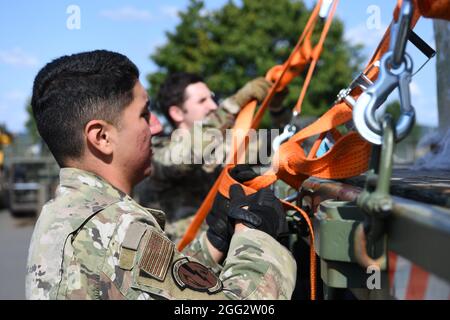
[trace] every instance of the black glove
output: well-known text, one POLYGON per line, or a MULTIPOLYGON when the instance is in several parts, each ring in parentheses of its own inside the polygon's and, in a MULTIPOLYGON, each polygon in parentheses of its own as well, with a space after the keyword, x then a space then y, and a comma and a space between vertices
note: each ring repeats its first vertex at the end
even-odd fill
POLYGON ((253 170, 250 165, 246 164, 238 164, 230 170, 230 176, 235 180, 241 183, 251 180, 258 176, 253 170))
POLYGON ((210 242, 215 248, 224 253, 228 251, 229 244, 234 230, 233 226, 229 223, 227 214, 229 210, 230 205, 230 201, 225 197, 222 194, 218 193, 215 199, 211 210, 207 216, 206 221, 209 227, 207 233, 207 237, 210 242))
POLYGON ((241 222, 248 227, 260 230, 270 235, 275 239, 288 233, 288 227, 284 210, 281 203, 270 188, 265 188, 260 190, 254 194, 249 196, 245 195, 244 191, 240 185, 236 184, 230 187, 230 209, 228 213, 228 216, 231 222, 241 222))
MULTIPOLYGON (((234 231, 234 223, 231 223, 228 218, 228 213, 230 209, 230 200, 218 193, 214 201, 211 211, 206 217, 206 221, 209 227, 207 233, 207 237, 210 242, 215 248, 224 253, 228 251, 229 244, 234 231)), ((258 176, 251 168, 248 164, 240 164, 230 170, 230 174, 232 178, 241 183, 252 179, 258 176)))

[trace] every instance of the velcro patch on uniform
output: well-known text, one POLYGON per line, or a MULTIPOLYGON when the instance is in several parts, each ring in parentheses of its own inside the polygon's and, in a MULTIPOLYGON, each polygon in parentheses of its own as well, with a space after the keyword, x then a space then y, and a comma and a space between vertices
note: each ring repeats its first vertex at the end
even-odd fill
POLYGON ((138 222, 132 222, 129 226, 122 244, 122 247, 133 250, 137 250, 142 237, 146 231, 148 226, 138 222))
POLYGON ((121 269, 128 270, 132 270, 132 269, 134 265, 134 260, 136 255, 136 251, 128 249, 129 248, 122 247, 120 252, 119 261, 119 266, 121 269))
POLYGON ((174 250, 175 244, 167 238, 155 230, 151 230, 149 236, 139 263, 139 268, 147 274, 157 279, 158 280, 163 281, 166 275, 170 265, 172 258, 174 250))
POLYGON ((186 288, 201 292, 205 292, 212 294, 222 291, 223 287, 222 283, 218 276, 209 268, 197 262, 188 259, 184 257, 174 262, 172 269, 172 275, 178 287, 183 290, 186 288))

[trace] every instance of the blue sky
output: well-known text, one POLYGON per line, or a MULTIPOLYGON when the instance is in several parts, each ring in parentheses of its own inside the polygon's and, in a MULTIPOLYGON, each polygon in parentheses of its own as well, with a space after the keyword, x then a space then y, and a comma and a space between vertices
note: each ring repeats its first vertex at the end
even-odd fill
MULTIPOLYGON (((116 0, 41 0, 37 1, 21 0, 10 1, 2 0, 0 4, 0 123, 5 123, 12 132, 23 132, 26 119, 25 104, 30 95, 34 78, 40 68, 53 59, 62 55, 96 49, 106 49, 120 52, 126 55, 137 64, 142 74, 141 81, 146 87, 145 75, 156 68, 149 58, 155 47, 165 43, 165 31, 173 31, 178 22, 177 11, 186 9, 189 0, 130 0, 126 1, 116 0), (68 29, 67 21, 72 12, 66 13, 70 5, 76 5, 80 10, 80 29, 68 29)), ((340 0, 337 16, 345 21, 345 37, 351 42, 365 44, 365 53, 369 56, 376 46, 392 16, 393 1, 360 0, 340 0), (374 17, 379 17, 379 27, 368 26, 374 17)), ((418 123, 427 126, 437 126, 437 118, 435 70, 435 63, 433 59, 414 77, 411 87, 413 104, 416 108, 418 123)), ((422 19, 414 30, 434 47, 434 37, 431 19, 422 19)), ((408 51, 413 55, 416 70, 426 59, 408 44, 408 51)), ((227 0, 205 0, 206 10, 219 9, 227 0)), ((315 2, 311 0, 306 0, 307 5, 312 6, 315 2)), ((301 33, 301 25, 298 30, 293 30, 294 33, 301 33)))

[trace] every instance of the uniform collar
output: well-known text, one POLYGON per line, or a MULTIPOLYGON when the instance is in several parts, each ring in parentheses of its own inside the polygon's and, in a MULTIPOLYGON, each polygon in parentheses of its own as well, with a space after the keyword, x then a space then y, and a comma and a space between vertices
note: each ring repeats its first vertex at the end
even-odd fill
POLYGON ((104 179, 90 172, 75 168, 62 168, 60 171, 60 186, 63 188, 67 188, 76 190, 82 192, 83 196, 83 201, 78 204, 80 207, 79 213, 83 216, 87 214, 93 214, 114 203, 125 200, 130 202, 144 210, 154 217, 163 230, 164 229, 165 221, 165 215, 163 211, 142 207, 133 199, 128 195, 114 187, 104 179))
POLYGON ((62 168, 60 171, 60 185, 64 187, 76 189, 80 189, 88 187, 97 190, 103 194, 111 196, 113 198, 118 198, 122 199, 127 197, 130 198, 128 195, 113 186, 103 178, 93 173, 83 170, 75 168, 62 168))

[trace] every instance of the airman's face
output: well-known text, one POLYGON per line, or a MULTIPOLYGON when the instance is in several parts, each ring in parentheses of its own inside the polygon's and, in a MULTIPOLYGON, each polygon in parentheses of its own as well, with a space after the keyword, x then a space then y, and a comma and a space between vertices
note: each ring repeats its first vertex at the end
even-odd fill
POLYGON ((193 83, 186 87, 185 92, 185 100, 182 106, 182 108, 184 115, 184 119, 183 121, 186 127, 189 128, 193 127, 195 121, 203 121, 205 117, 218 108, 216 102, 214 101, 212 93, 205 83, 201 82, 197 83, 193 83))
POLYGON ((151 173, 151 163, 152 153, 151 140, 152 136, 156 135, 162 131, 162 127, 155 115, 150 112, 149 107, 149 98, 146 91, 138 80, 133 90, 133 100, 129 106, 124 109, 118 126, 118 137, 117 146, 115 152, 115 156, 120 165, 133 182, 135 184, 151 173))

